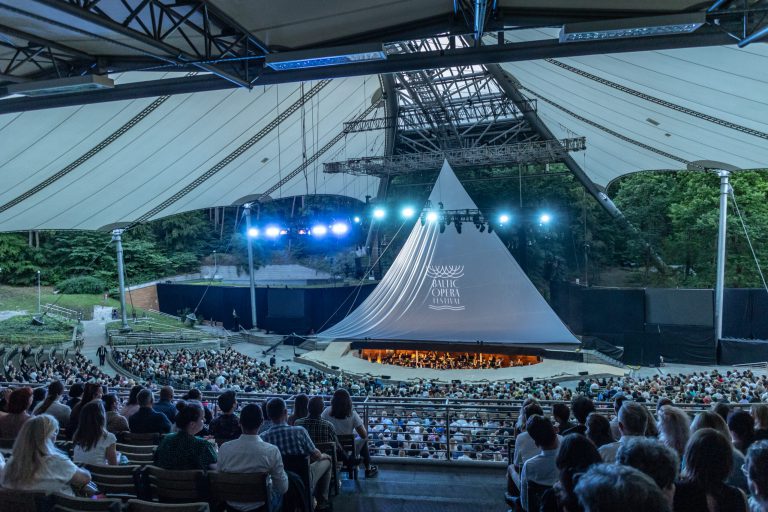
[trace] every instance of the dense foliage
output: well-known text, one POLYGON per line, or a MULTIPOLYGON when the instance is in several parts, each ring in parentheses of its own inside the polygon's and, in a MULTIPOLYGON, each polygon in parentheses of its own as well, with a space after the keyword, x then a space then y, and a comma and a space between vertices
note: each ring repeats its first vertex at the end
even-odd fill
POLYGON ((80 276, 67 279, 57 284, 56 289, 57 293, 72 294, 99 294, 104 292, 106 288, 105 284, 102 280, 92 276, 80 276))

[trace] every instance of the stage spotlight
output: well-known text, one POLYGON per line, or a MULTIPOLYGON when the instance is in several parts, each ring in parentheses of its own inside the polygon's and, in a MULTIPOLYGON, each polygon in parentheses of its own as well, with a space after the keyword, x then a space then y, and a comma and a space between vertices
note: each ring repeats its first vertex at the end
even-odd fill
POLYGON ((288 234, 288 230, 286 229, 281 229, 279 232, 280 235, 286 235, 288 234))
POLYGON ((550 214, 546 213, 544 213, 540 215, 539 220, 540 224, 546 224, 550 223, 552 219, 550 214))
POLYGON ((299 235, 307 235, 309 232, 309 230, 301 229, 299 229, 298 232, 299 235))
POLYGON ((258 237, 260 233, 258 228, 252 227, 248 229, 247 235, 251 238, 256 238, 258 237))
POLYGON ((438 215, 437 213, 433 211, 429 211, 426 215, 426 220, 431 223, 437 221, 438 219, 438 215))
POLYGON ((271 238, 275 238, 280 235, 281 230, 278 227, 274 226, 270 226, 266 228, 265 233, 267 237, 271 238))
POLYGON ((374 218, 379 220, 384 219, 386 215, 386 211, 382 208, 375 208, 373 212, 373 216, 374 218))
POLYGON ((412 218, 415 214, 415 209, 409 206, 402 209, 401 214, 404 218, 408 219, 412 218))
POLYGON ((353 219, 354 223, 359 223, 361 222, 361 218, 358 216, 354 216, 353 219))
POLYGON ((501 214, 499 217, 499 223, 501 224, 505 224, 509 222, 510 220, 510 216, 507 214, 501 214))
POLYGON ((331 227, 331 231, 336 235, 343 235, 347 233, 349 229, 348 225, 344 223, 338 222, 334 223, 331 227))
POLYGON ((311 230, 311 232, 314 236, 321 237, 326 235, 328 230, 326 226, 322 225, 315 225, 311 230))

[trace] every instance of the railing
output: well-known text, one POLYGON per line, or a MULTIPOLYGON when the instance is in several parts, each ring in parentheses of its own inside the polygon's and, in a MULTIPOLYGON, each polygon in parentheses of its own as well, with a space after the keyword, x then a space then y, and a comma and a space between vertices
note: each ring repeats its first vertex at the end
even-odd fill
POLYGON ((61 317, 71 321, 80 322, 83 318, 83 313, 79 311, 62 307, 54 304, 45 304, 42 308, 43 313, 48 315, 61 317))

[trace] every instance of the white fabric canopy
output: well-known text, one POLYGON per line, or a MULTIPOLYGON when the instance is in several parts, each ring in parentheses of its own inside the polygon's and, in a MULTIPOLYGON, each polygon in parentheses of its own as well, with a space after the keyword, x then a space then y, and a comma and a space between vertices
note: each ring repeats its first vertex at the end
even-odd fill
MULTIPOLYGON (((409 340, 503 343, 510 344, 574 344, 578 341, 541 296, 495 233, 481 232, 470 224, 465 224, 460 235, 454 226, 447 226, 441 234, 439 223, 417 221, 405 244, 382 280, 362 304, 335 326, 316 335, 321 338, 344 339, 409 340)), ((456 177, 449 165, 445 162, 429 199, 435 210, 440 202, 446 210, 475 210, 476 206, 456 177)))

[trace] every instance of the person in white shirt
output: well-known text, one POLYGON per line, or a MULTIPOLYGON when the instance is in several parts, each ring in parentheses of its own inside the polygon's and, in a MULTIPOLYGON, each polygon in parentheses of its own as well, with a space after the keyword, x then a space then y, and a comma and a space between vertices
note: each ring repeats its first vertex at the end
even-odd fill
MULTIPOLYGON (((288 488, 288 479, 284 469, 280 451, 276 446, 263 441, 257 433, 263 422, 263 415, 260 407, 254 404, 248 404, 242 410, 240 416, 240 422, 242 434, 239 438, 222 444, 219 450, 217 467, 218 471, 225 473, 269 473, 272 481, 272 497, 273 511, 279 509, 282 498, 288 488)), ((254 510, 264 505, 263 502, 248 503, 234 502, 228 502, 229 507, 242 511, 254 510)))
POLYGON ((542 452, 525 462, 522 469, 520 486, 521 494, 521 505, 524 510, 532 512, 538 510, 540 495, 535 499, 536 503, 531 503, 531 497, 529 493, 529 484, 533 483, 543 486, 551 487, 559 480, 559 472, 556 465, 556 457, 560 442, 555 431, 554 426, 549 419, 539 415, 533 415, 526 421, 526 431, 542 452))
POLYGON ((72 438, 74 447, 73 461, 78 464, 118 465, 118 457, 116 449, 116 436, 106 430, 106 414, 102 400, 93 400, 82 407, 77 429, 72 438))
POLYGON ((62 493, 70 496, 74 495, 72 488, 82 488, 91 481, 90 473, 79 468, 54 446, 53 442, 58 432, 58 423, 54 417, 44 414, 32 418, 24 423, 16 439, 12 456, 5 468, 2 484, 3 488, 27 491, 39 491, 47 493, 62 493))
MULTIPOLYGON (((349 435, 357 433, 359 437, 355 441, 355 450, 361 457, 365 466, 365 474, 366 478, 371 478, 376 476, 378 472, 378 468, 372 464, 368 444, 368 432, 357 412, 354 410, 351 398, 348 392, 344 388, 340 388, 335 391, 331 401, 331 406, 325 409, 321 415, 321 418, 331 423, 334 427, 337 435, 349 435)), ((406 439, 403 434, 403 441, 406 439)))
POLYGON ((615 462, 618 449, 627 439, 633 436, 644 436, 646 431, 647 423, 647 418, 643 406, 635 402, 624 402, 619 411, 619 429, 621 433, 621 437, 618 441, 604 445, 599 448, 599 452, 602 457, 604 462, 609 463, 615 462))

